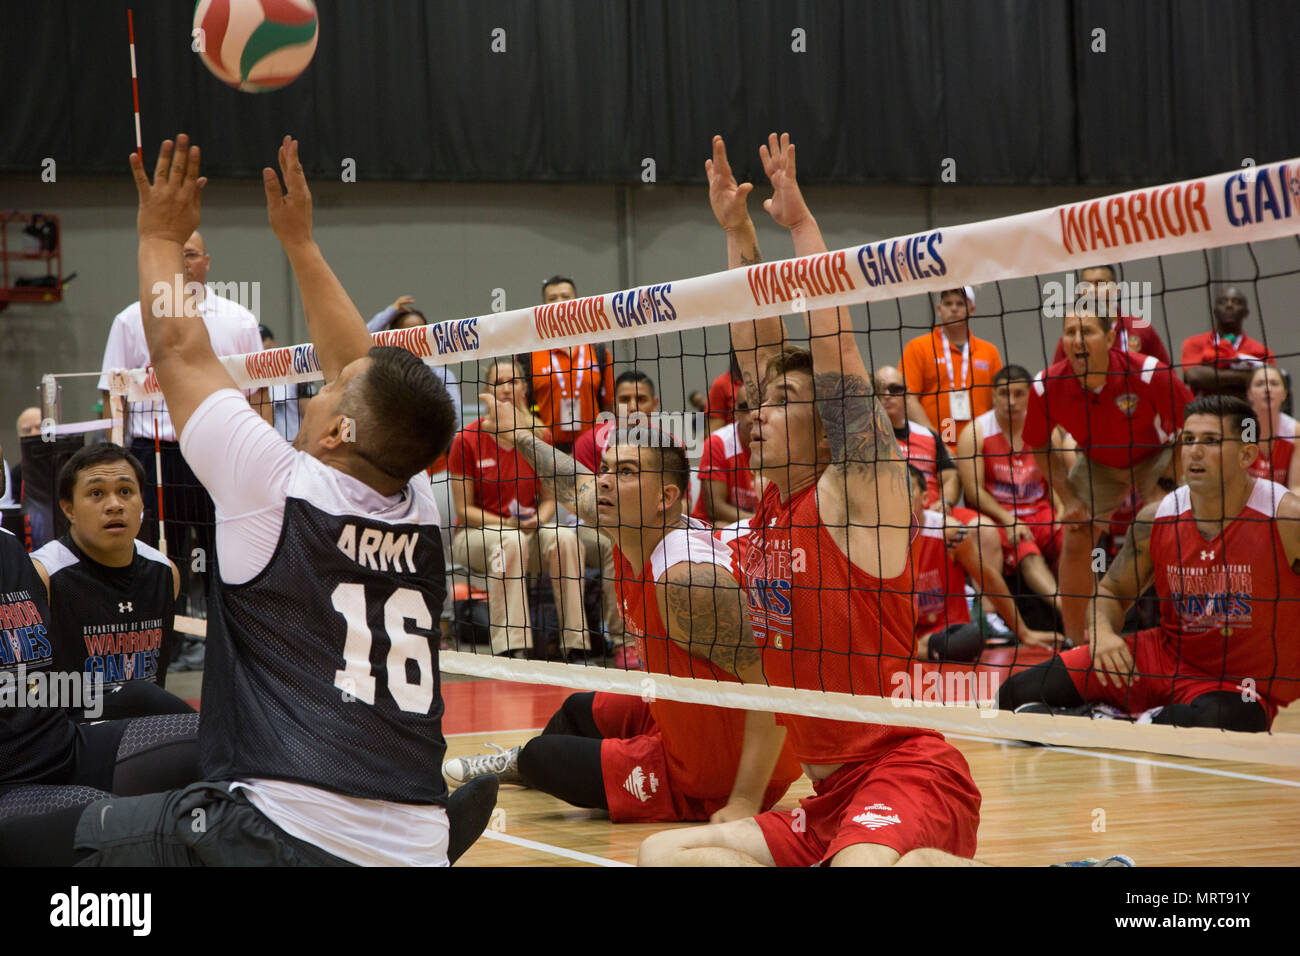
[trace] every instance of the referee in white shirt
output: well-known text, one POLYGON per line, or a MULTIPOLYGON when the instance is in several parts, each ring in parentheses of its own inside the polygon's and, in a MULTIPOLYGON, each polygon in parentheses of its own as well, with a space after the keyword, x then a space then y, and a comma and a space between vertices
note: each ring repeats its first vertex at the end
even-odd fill
MULTIPOLYGON (((155 416, 161 453, 164 515, 168 554, 181 570, 183 580, 177 610, 183 612, 190 592, 188 579, 193 548, 201 548, 208 561, 213 556, 215 518, 212 500, 184 460, 164 401, 131 403, 126 413, 124 443, 145 467, 146 483, 142 489, 145 511, 140 537, 149 545, 158 547, 157 484, 154 449, 155 416)), ((196 230, 185 243, 183 284, 196 283, 204 290, 198 309, 215 353, 220 356, 261 351, 262 345, 257 318, 245 307, 211 292, 205 285, 211 261, 202 236, 196 230)), ((151 364, 141 318, 139 300, 116 315, 106 344, 99 387, 104 397, 104 417, 110 417, 109 374, 114 368, 140 369, 151 364)), ((263 389, 244 393, 269 423, 273 412, 263 389)))

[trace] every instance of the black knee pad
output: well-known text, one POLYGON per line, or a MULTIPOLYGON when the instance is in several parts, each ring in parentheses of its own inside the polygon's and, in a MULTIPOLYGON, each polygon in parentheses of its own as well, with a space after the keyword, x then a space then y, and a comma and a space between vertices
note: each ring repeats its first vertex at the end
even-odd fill
POLYGON ((978 660, 983 649, 985 640, 980 628, 977 624, 969 622, 950 625, 930 636, 928 643, 928 656, 931 661, 971 662, 978 660))

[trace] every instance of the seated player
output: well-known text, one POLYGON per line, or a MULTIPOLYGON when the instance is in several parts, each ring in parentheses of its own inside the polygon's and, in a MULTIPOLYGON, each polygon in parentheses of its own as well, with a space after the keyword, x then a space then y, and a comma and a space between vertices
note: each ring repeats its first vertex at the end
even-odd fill
POLYGON ((751 433, 752 417, 745 397, 737 396, 734 408, 735 421, 714 431, 706 441, 697 470, 700 493, 690 516, 719 529, 739 520, 751 518, 759 502, 755 479, 749 465, 749 438, 751 433))
POLYGON ((1021 617, 1000 569, 1003 563, 1002 548, 995 525, 965 521, 958 515, 925 508, 926 476, 914 465, 907 466, 911 477, 912 513, 919 531, 911 546, 911 568, 918 658, 931 660, 972 661, 978 659, 986 641, 978 624, 972 623, 966 592, 967 575, 978 591, 977 599, 987 598, 995 611, 1013 628, 1017 639, 1024 643, 1050 647, 1059 646, 1062 636, 1054 632, 1034 630, 1021 617))
POLYGON ((1063 533, 1058 571, 1061 613, 1067 639, 1082 644, 1087 604, 1096 592, 1091 553, 1100 534, 1135 486, 1144 503, 1157 500, 1174 458, 1173 437, 1182 426, 1183 408, 1192 395, 1178 378, 1155 358, 1114 350, 1115 331, 1108 318, 1071 308, 1063 322, 1068 356, 1037 376, 1032 385, 1022 435, 1024 446, 1031 448, 1038 467, 1060 499, 1063 533), (1067 469, 1049 437, 1058 424, 1079 443, 1073 465, 1067 469))
POLYGON ((967 502, 977 511, 990 518, 1000 537, 1007 571, 1018 571, 1030 588, 1047 603, 1054 606, 1058 588, 1053 569, 1059 557, 1062 531, 1056 520, 1052 493, 1042 476, 1031 450, 1025 445, 1022 436, 1032 379, 1022 366, 1008 365, 999 370, 993 380, 993 408, 980 416, 958 439, 957 459, 967 502))
MULTIPOLYGON (((56 694, 51 619, 41 578, 18 538, 0 528, 0 723, 0 821, 59 811, 66 827, 74 827, 83 807, 110 794, 136 795, 189 784, 199 778, 197 739, 198 715, 191 713, 77 724, 69 715, 71 707, 80 703, 89 719, 103 716, 98 688, 86 688, 79 671, 74 680, 60 679, 59 686, 77 701, 56 694), (46 696, 36 706, 31 698, 17 700, 15 688, 18 681, 26 681, 31 695, 36 674, 44 675, 46 696)), ((60 855, 42 856, 50 850, 43 834, 29 832, 28 827, 0 824, 0 864, 43 861, 56 863, 72 863, 70 839, 60 855)))
MULTIPOLYGON (((526 583, 545 569, 549 575, 559 617, 562 653, 582 654, 587 645, 581 552, 576 529, 556 524, 556 499, 540 485, 531 468, 480 418, 455 435, 447 458, 457 525, 451 548, 453 563, 488 578, 491 651, 498 655, 526 656, 534 645, 526 583)), ((493 363, 486 375, 486 386, 503 401, 523 408, 526 384, 519 363, 506 357, 493 363)))
POLYGON ((178 570, 164 554, 136 539, 142 520, 141 486, 144 473, 141 464, 125 449, 110 442, 86 447, 75 453, 61 469, 57 484, 60 506, 70 523, 69 532, 35 552, 32 558, 46 587, 52 616, 50 636, 54 647, 54 669, 101 683, 105 692, 104 717, 110 719, 173 713, 194 713, 189 704, 163 689, 173 641, 174 604, 180 581, 178 570))
POLYGON ((656 393, 654 381, 646 373, 639 370, 629 370, 620 374, 615 381, 615 400, 613 413, 600 416, 600 422, 593 428, 583 433, 575 443, 573 458, 585 468, 594 473, 598 471, 610 438, 633 414, 639 414, 648 419, 660 409, 660 403, 656 393))
MULTIPOLYGON (((889 420, 879 406, 846 309, 813 309, 808 316, 811 350, 783 348, 784 332, 780 318, 734 323, 730 330, 751 406, 758 409, 751 444, 751 465, 770 483, 738 555, 765 677, 770 685, 882 696, 893 672, 906 669, 914 647, 909 565, 909 478, 889 420)), ((779 715, 816 793, 795 812, 770 811, 753 818, 655 834, 642 843, 638 862, 648 865, 889 865, 902 859, 963 865, 974 855, 980 796, 962 755, 933 730, 779 715)), ((825 242, 797 187, 790 138, 772 136, 759 153, 775 194, 764 206, 793 236, 796 256, 825 252, 825 242)), ((756 235, 744 204, 751 186, 735 183, 721 137, 715 137, 708 172, 712 210, 726 233, 730 268, 760 261, 756 235)))
MULTIPOLYGON (((11 821, 39 834, 49 854, 80 854, 89 865, 447 864, 449 841, 445 783, 437 772, 443 753, 437 619, 446 587, 438 509, 423 470, 449 443, 455 429, 451 401, 437 376, 409 351, 373 346, 363 321, 311 238, 311 202, 295 141, 286 136, 279 156, 288 194, 269 168, 263 174, 270 221, 292 265, 326 385, 309 406, 294 447, 247 405, 214 354, 202 325, 180 319, 166 300, 142 312, 154 368, 189 461, 217 503, 218 569, 210 611, 200 747, 204 780, 183 790, 94 803, 75 821, 45 816, 11 821), (207 828, 192 828, 195 811, 202 811, 207 828)), ((163 144, 152 186, 135 154, 130 160, 139 193, 139 282, 145 297, 182 270, 182 245, 199 221, 199 154, 184 135, 163 144)))
POLYGON ((1242 398, 1255 369, 1261 365, 1276 365, 1276 356, 1266 345, 1245 334, 1244 325, 1250 311, 1246 296, 1239 288, 1231 287, 1216 289, 1212 330, 1191 336, 1184 341, 1181 354, 1181 365, 1186 383, 1195 395, 1224 394, 1242 398))
MULTIPOLYGON (((771 715, 618 694, 572 694, 539 737, 507 752, 449 761, 443 772, 452 780, 467 780, 486 772, 502 773, 505 781, 525 783, 580 807, 608 810, 614 822, 684 821, 748 817, 777 803, 800 771, 771 715)), ((686 516, 682 496, 690 477, 684 449, 658 430, 632 425, 613 436, 597 476, 525 431, 514 433, 517 448, 566 506, 614 540, 621 571, 617 581, 627 630, 635 635, 648 672, 714 680, 762 680, 759 656, 746 616, 744 595, 731 574, 731 552, 713 537, 710 526, 686 516)), ((501 434, 509 433, 516 410, 485 395, 484 403, 496 409, 501 434)))
POLYGON ((1281 408, 1287 397, 1287 388, 1280 371, 1272 365, 1264 365, 1257 368, 1251 378, 1247 391, 1247 399, 1254 413, 1260 454, 1251 467, 1251 475, 1273 481, 1295 491, 1300 488, 1300 457, 1294 454, 1298 423, 1293 417, 1282 412, 1281 408))
POLYGON ((901 371, 892 366, 883 366, 875 371, 875 386, 877 398, 890 420, 896 441, 909 465, 915 465, 924 473, 927 485, 925 507, 948 510, 958 502, 962 490, 958 470, 946 446, 932 430, 907 418, 906 389, 901 371))
POLYGON ((1075 708, 1102 702, 1154 723, 1248 731, 1267 731, 1278 710, 1300 696, 1300 642, 1294 640, 1300 612, 1300 499, 1278 483, 1249 474, 1259 446, 1241 437, 1252 412, 1244 401, 1228 396, 1206 396, 1187 404, 1180 440, 1186 485, 1142 510, 1100 586, 1090 614, 1091 646, 1076 648, 1010 678, 999 690, 1003 709, 1075 708), (1119 633, 1128 606, 1154 583, 1162 616, 1159 626, 1123 636, 1119 633))
POLYGON ((721 374, 714 379, 709 388, 705 409, 700 410, 707 410, 707 422, 710 433, 714 432, 723 427, 734 423, 737 398, 741 397, 743 384, 739 366, 733 351, 729 357, 730 365, 728 371, 721 374))

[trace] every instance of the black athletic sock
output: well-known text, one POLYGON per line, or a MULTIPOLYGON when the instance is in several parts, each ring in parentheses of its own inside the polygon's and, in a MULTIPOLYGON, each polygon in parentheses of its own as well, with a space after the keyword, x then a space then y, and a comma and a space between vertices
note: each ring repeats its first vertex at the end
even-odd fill
POLYGON ((593 711, 595 692, 571 694, 564 702, 561 707, 552 717, 543 731, 543 735, 562 735, 592 738, 602 738, 595 721, 593 711))
POLYGON ((999 689, 999 705, 1001 709, 1013 710, 1026 703, 1044 703, 1057 707, 1073 707, 1084 703, 1071 678, 1069 670, 1057 655, 1050 660, 1036 665, 1009 678, 999 689))
POLYGON ((76 829, 85 807, 71 807, 41 815, 16 817, 0 822, 0 866, 34 866, 67 867, 75 865, 86 853, 78 854, 74 851, 76 829))
POLYGON ((1178 703, 1165 706, 1153 719, 1151 723, 1187 727, 1207 727, 1244 732, 1262 732, 1268 729, 1267 712, 1258 701, 1243 701, 1241 693, 1230 691, 1217 691, 1201 695, 1189 703, 1178 703))
POLYGON ((487 827, 496 804, 500 779, 494 774, 486 774, 470 780, 451 793, 446 809, 449 822, 448 858, 451 865, 476 842, 487 827))
POLYGON ((529 741, 522 749, 518 758, 518 770, 527 785, 557 797, 575 806, 591 809, 608 809, 604 788, 601 761, 601 739, 555 734, 545 734, 529 741))

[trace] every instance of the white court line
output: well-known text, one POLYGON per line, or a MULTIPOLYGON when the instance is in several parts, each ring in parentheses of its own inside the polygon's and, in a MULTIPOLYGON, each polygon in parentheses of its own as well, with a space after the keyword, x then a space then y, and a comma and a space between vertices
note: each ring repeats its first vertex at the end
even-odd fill
POLYGON ((539 734, 543 728, 521 728, 523 729, 505 730, 498 730, 478 732, 470 732, 450 733, 444 734, 444 738, 479 737, 486 737, 496 734, 501 734, 499 735, 524 733, 539 734))
POLYGON ((485 830, 482 836, 491 839, 561 857, 605 867, 630 867, 633 865, 548 844, 513 836, 493 830, 485 830))
MULTIPOLYGON (((1047 749, 1056 752, 1136 764, 1143 764, 1192 772, 1274 784, 1296 788, 1300 788, 1300 781, 1285 780, 1212 768, 1179 764, 1147 758, 1133 757, 1066 747, 1049 745, 1047 749)), ((975 741, 1029 747, 1025 743, 998 738, 992 738, 950 733, 945 733, 945 737, 975 741)))

